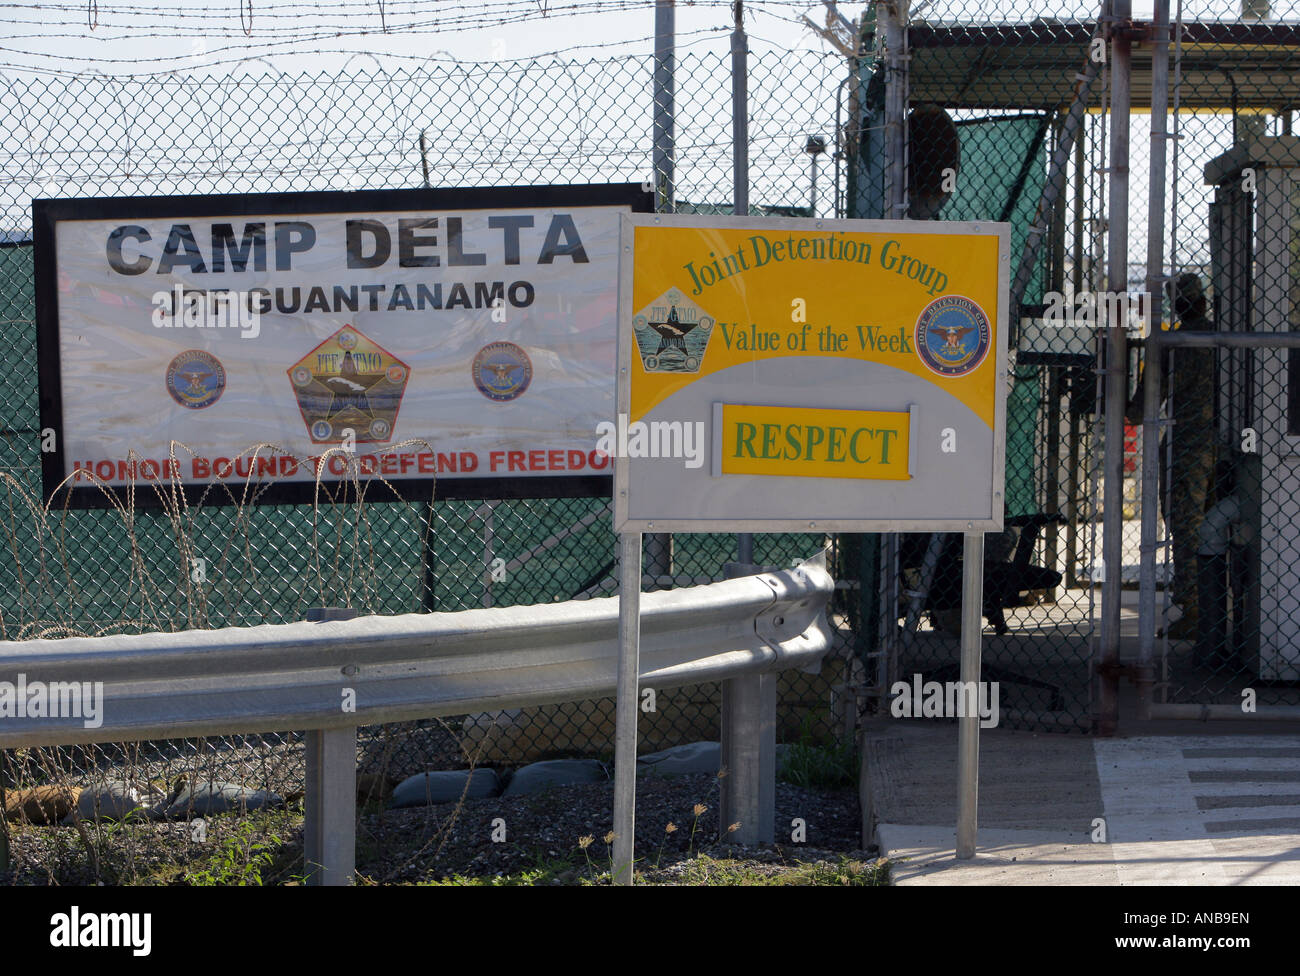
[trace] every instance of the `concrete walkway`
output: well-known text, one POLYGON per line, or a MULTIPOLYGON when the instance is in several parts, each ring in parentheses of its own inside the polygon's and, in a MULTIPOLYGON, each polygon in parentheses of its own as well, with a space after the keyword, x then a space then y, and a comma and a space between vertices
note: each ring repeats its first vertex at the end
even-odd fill
POLYGON ((894 883, 905 885, 1300 885, 1300 735, 1293 727, 1273 735, 1227 731, 1206 734, 1207 724, 1170 723, 1166 733, 1107 739, 991 729, 981 732, 980 823, 977 858, 961 863, 954 858, 956 806, 956 723, 893 720, 869 725, 864 738, 864 816, 874 812, 874 837, 893 864, 894 883))

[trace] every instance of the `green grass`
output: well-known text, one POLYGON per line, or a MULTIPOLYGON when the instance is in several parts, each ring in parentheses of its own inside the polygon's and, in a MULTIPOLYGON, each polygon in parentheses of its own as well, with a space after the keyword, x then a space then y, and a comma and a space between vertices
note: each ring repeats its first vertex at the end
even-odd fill
POLYGON ((799 742, 790 746, 782 760, 777 775, 779 780, 801 787, 816 789, 839 789, 856 787, 859 779, 860 763, 857 749, 853 744, 835 745, 819 745, 803 739, 799 742))
POLYGON ((890 882, 889 863, 883 859, 872 862, 855 861, 843 855, 837 864, 820 863, 766 866, 726 859, 717 859, 702 855, 688 863, 678 883, 693 886, 888 886, 890 882))
POLYGON ((417 882, 415 886, 517 886, 589 884, 587 879, 579 877, 579 869, 569 861, 557 859, 547 860, 538 855, 533 866, 516 873, 490 876, 469 876, 457 874, 443 879, 417 882))
MULTIPOLYGON (((645 885, 712 886, 890 886, 890 863, 883 859, 871 862, 857 861, 842 855, 838 862, 783 865, 769 865, 700 855, 688 862, 682 872, 669 880, 645 877, 638 870, 636 883, 645 885)), ((594 875, 583 872, 582 867, 566 860, 546 860, 539 857, 534 866, 518 872, 494 876, 454 875, 444 879, 418 882, 416 886, 474 886, 601 885, 610 883, 609 872, 594 875)))

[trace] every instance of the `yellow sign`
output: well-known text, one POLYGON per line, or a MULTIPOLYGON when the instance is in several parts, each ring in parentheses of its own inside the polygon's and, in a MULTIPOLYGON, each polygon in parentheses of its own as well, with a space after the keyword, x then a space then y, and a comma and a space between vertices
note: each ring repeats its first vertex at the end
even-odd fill
POLYGON ((720 404, 720 469, 723 474, 905 480, 909 478, 908 456, 910 428, 910 413, 898 412, 720 404))
POLYGON ((605 445, 614 458, 614 517, 617 530, 642 532, 993 531, 1001 528, 1004 514, 1007 317, 1010 280, 1010 228, 1006 223, 860 220, 639 214, 624 218, 619 290, 619 355, 615 422, 630 436, 605 445))
POLYGON ((909 373, 963 403, 991 429, 995 425, 997 324, 1005 313, 999 303, 999 237, 989 233, 944 233, 942 225, 925 225, 926 233, 855 232, 818 229, 808 222, 800 230, 744 227, 636 226, 632 286, 634 350, 629 419, 639 421, 661 403, 698 380, 736 366, 768 359, 823 357, 873 362, 909 373))

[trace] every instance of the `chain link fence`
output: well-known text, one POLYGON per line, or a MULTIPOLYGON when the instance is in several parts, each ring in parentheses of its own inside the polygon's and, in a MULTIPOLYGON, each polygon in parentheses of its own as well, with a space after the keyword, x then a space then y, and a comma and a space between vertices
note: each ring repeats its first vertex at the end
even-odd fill
POLYGON ((1249 348, 1230 344, 1241 333, 1290 333, 1297 329, 1297 176, 1300 172, 1300 142, 1292 134, 1300 57, 1300 6, 1290 2, 1247 2, 1224 9, 1201 1, 1176 10, 1171 51, 1171 129, 1174 133, 1167 207, 1171 280, 1166 297, 1166 317, 1179 329, 1216 332, 1220 341, 1200 348, 1178 346, 1164 353, 1160 422, 1160 472, 1155 499, 1163 538, 1159 619, 1156 702, 1238 714, 1269 706, 1300 707, 1300 613, 1294 568, 1300 549, 1294 438, 1298 434, 1296 352, 1278 343, 1249 348))
MULTIPOLYGON (((487 186, 642 181, 652 178, 653 59, 624 57, 601 61, 435 62, 420 71, 287 76, 247 64, 222 77, 21 76, 7 78, 0 104, 0 125, 9 135, 0 194, 0 315, 8 341, 0 387, 0 472, 5 556, 0 559, 0 639, 121 633, 300 621, 313 606, 347 606, 366 614, 444 611, 612 596, 616 591, 615 540, 608 498, 401 501, 365 478, 313 506, 257 505, 258 481, 233 475, 198 506, 184 506, 156 482, 137 482, 136 496, 161 492, 166 502, 74 512, 59 498, 42 507, 30 207, 31 198, 228 193, 421 186, 487 186)), ((33 788, 124 789, 144 799, 181 798, 197 784, 233 784, 286 799, 301 795, 304 766, 299 732, 6 753, 0 781, 22 800, 33 788)), ((483 763, 508 767, 556 756, 609 756, 613 734, 612 699, 360 730, 359 769, 380 794, 406 775, 483 763)), ((751 57, 751 203, 758 213, 834 214, 835 193, 814 200, 815 163, 804 151, 810 133, 835 141, 838 96, 847 76, 843 57, 789 50, 751 57)), ((677 56, 674 181, 677 207, 683 211, 731 213, 730 57, 691 51, 677 56)), ((853 734, 855 642, 848 628, 819 673, 780 677, 780 740, 834 742, 853 734)), ((717 581, 737 551, 734 536, 647 537, 645 589, 717 581)), ((658 691, 655 710, 641 716, 644 751, 720 736, 720 687, 703 686, 658 691)), ((811 534, 759 536, 753 558, 763 565, 787 566, 835 543, 811 534)), ((78 877, 66 850, 36 857, 53 879, 78 877)), ((38 804, 19 819, 54 820, 68 810, 38 804)), ((841 154, 835 152, 822 184, 837 185, 841 154)), ((250 445, 248 459, 273 452, 250 445)))
MULTIPOLYGON (((861 57, 790 50, 749 55, 751 213, 1009 222, 1016 287, 1008 364, 1005 532, 985 539, 985 677, 1000 684, 1003 727, 1086 732, 1095 728, 1101 585, 1123 586, 1120 626, 1127 660, 1137 637, 1140 517, 1158 510, 1160 630, 1156 702, 1237 705, 1248 691, 1262 704, 1297 705, 1296 439, 1300 434, 1294 351, 1278 348, 1177 348, 1166 355, 1157 497, 1142 495, 1142 329, 1157 321, 1227 332, 1293 332, 1299 147, 1291 129, 1300 56, 1300 9, 1184 4, 1173 34, 1163 282, 1179 281, 1179 297, 1134 318, 1125 434, 1121 512, 1101 506, 1105 424, 1099 295, 1144 292, 1146 223, 1149 36, 1136 36, 1127 281, 1107 279, 1112 75, 1106 11, 1094 3, 977 11, 967 2, 930 2, 893 26, 863 12, 861 57), (1114 568, 1101 561, 1103 518, 1122 522, 1125 558, 1114 568), (904 155, 891 171, 891 140, 902 128, 904 155)), ((42 511, 30 235, 32 197, 221 193, 421 186, 477 186, 644 181, 672 188, 664 208, 722 215, 733 210, 729 55, 694 50, 676 54, 672 170, 655 172, 653 60, 642 56, 590 61, 433 62, 417 71, 286 76, 250 61, 217 78, 22 75, 5 79, 0 124, 9 134, 0 193, 0 322, 8 339, 0 385, 1 638, 225 626, 299 620, 314 605, 397 613, 585 599, 616 593, 615 541, 607 498, 388 502, 378 486, 305 507, 240 504, 173 510, 42 511)), ((818 675, 781 676, 779 738, 843 741, 863 713, 888 713, 894 681, 956 677, 961 566, 958 536, 758 535, 755 562, 782 566, 828 546, 839 588, 833 607, 839 642, 818 675)), ((610 700, 361 730, 360 769, 383 783, 425 770, 607 753, 613 734, 610 700)), ((179 780, 240 781, 288 798, 302 790, 301 738, 289 733, 6 755, 0 783, 96 785, 127 777, 141 790, 177 795, 179 780)), ((643 584, 648 589, 717 580, 737 549, 731 535, 647 536, 643 584)), ((719 736, 717 686, 662 691, 640 727, 646 749, 719 736)))
MULTIPOLYGON (((890 49, 892 23, 874 25, 883 50, 863 67, 859 96, 862 151, 850 178, 851 216, 1006 222, 1011 225, 1012 311, 1007 396, 1005 532, 986 535, 984 560, 985 678, 999 684, 1002 727, 1090 731, 1094 723, 1092 668, 1100 563, 1100 483, 1104 422, 1099 406, 1095 323, 1059 321, 1060 296, 1090 295, 1104 288, 1104 213, 1109 79, 1105 61, 1092 60, 1092 40, 1098 33, 1096 9, 979 13, 964 4, 940 3, 921 6, 890 49), (891 71, 903 75, 907 91, 905 205, 890 214, 890 174, 887 170, 891 71)), ((888 680, 954 680, 958 673, 962 565, 960 535, 911 534, 882 546, 883 574, 896 583, 898 629, 885 640, 888 680)))

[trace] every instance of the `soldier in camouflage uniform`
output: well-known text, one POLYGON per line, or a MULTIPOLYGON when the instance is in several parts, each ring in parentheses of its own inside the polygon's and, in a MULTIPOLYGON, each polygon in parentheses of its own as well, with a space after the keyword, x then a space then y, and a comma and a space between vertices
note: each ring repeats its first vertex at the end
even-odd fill
MULTIPOLYGON (((1163 362, 1162 392, 1170 420, 1170 432, 1161 444, 1161 505, 1172 541, 1174 576, 1170 601, 1181 609, 1182 617, 1167 630, 1170 637, 1178 639, 1196 638, 1199 624, 1196 551, 1198 546, 1198 531, 1209 503, 1215 460, 1215 443, 1213 415, 1216 359, 1213 348, 1185 347, 1168 354, 1163 362)), ((1174 316, 1181 328, 1194 331, 1210 331, 1213 327, 1207 316, 1207 302, 1199 276, 1187 272, 1170 287, 1174 316)), ((1142 415, 1143 384, 1141 380, 1127 414, 1130 423, 1141 423, 1142 415)))

